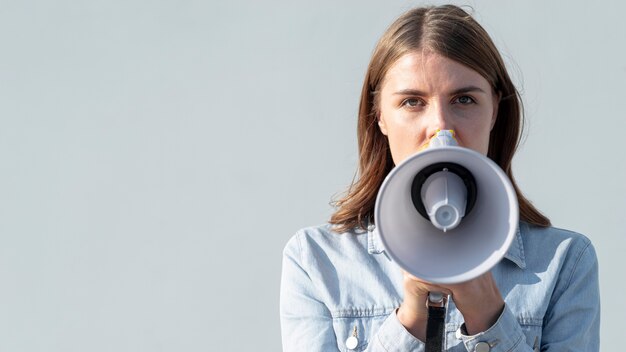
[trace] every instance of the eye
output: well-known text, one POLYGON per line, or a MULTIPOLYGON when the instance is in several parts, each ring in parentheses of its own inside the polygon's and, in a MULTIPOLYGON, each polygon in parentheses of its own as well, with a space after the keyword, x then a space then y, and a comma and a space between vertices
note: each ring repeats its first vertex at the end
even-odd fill
POLYGON ((402 101, 402 106, 411 107, 411 108, 425 105, 423 101, 421 99, 413 98, 408 98, 402 101))
POLYGON ((453 103, 458 103, 462 105, 464 105, 475 104, 476 102, 472 97, 465 95, 464 96, 460 96, 455 99, 453 103))

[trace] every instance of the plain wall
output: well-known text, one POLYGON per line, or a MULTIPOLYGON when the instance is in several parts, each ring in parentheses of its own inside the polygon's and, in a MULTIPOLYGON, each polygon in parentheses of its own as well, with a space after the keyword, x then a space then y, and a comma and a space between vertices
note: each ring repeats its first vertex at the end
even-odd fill
MULTIPOLYGON (((359 92, 370 54, 379 36, 398 15, 419 2, 349 1, 259 1, 117 0, 69 1, 0 0, 0 351, 280 351, 278 304, 282 247, 298 228, 326 222, 332 210, 328 202, 347 187, 356 170, 356 115, 359 92)), ((602 302, 602 350, 619 350, 625 307, 623 261, 626 245, 623 221, 626 208, 626 115, 623 103, 626 90, 625 2, 613 1, 492 1, 466 2, 497 43, 523 96, 528 120, 526 141, 513 163, 517 181, 532 201, 550 216, 556 226, 584 233, 593 241, 599 255, 602 302)))

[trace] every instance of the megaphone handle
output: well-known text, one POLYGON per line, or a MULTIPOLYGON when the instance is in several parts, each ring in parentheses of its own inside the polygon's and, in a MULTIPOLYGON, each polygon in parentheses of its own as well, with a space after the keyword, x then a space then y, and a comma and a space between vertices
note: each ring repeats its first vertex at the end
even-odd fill
POLYGON ((428 315, 426 336, 425 351, 428 352, 439 352, 443 351, 443 344, 446 308, 447 300, 441 292, 429 292, 427 304, 428 308, 428 315))

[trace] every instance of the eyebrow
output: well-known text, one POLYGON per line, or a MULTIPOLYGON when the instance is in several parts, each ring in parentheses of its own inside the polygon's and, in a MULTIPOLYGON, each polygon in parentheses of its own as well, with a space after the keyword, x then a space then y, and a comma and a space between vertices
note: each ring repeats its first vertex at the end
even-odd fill
MULTIPOLYGON (((475 86, 465 86, 467 87, 462 87, 455 90, 450 93, 450 95, 455 95, 465 93, 475 92, 486 93, 483 89, 475 86)), ((413 89, 403 89, 392 94, 395 95, 423 96, 428 95, 424 92, 419 90, 413 89)))

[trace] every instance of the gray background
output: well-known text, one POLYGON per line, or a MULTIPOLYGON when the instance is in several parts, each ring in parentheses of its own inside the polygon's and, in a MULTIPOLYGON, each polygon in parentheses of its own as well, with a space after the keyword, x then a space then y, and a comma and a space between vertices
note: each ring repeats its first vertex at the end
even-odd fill
MULTIPOLYGON (((331 211, 328 201, 351 181, 356 163, 355 126, 358 95, 369 56, 379 36, 395 17, 418 2, 348 1, 258 1, 118 0, 71 1, 0 0, 0 351, 179 351, 280 350, 278 298, 282 246, 297 229, 326 221, 331 211)), ((626 26, 623 21, 626 3, 617 1, 493 1, 467 2, 499 46, 524 97, 529 124, 526 142, 514 161, 517 178, 524 192, 559 226, 585 233, 595 243, 601 266, 603 351, 618 350, 622 342, 624 274, 626 187, 625 97, 626 67, 626 26)))

